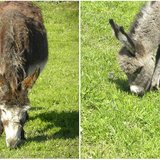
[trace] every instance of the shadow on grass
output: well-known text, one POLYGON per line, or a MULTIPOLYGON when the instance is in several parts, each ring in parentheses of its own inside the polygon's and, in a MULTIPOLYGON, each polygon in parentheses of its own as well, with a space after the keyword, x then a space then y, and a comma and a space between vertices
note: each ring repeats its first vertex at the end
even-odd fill
POLYGON ((133 93, 131 93, 129 86, 128 81, 123 79, 113 79, 109 80, 111 83, 115 83, 116 84, 116 88, 128 93, 129 94, 130 94, 136 97, 142 98, 144 95, 137 95, 133 93))
POLYGON ((121 79, 112 79, 108 80, 112 83, 115 83, 116 84, 116 88, 128 93, 130 93, 128 82, 127 80, 121 79))
POLYGON ((75 137, 79 136, 79 113, 75 111, 69 112, 62 112, 58 113, 53 111, 48 111, 50 112, 42 113, 34 117, 29 118, 32 120, 39 118, 43 121, 48 122, 50 123, 40 130, 39 129, 39 133, 42 133, 42 135, 39 135, 32 138, 28 138, 27 141, 35 141, 39 142, 44 141, 51 139, 60 139, 77 138, 75 137), (61 129, 57 132, 51 135, 44 135, 43 133, 48 131, 51 129, 52 129, 56 127, 60 127, 61 129))

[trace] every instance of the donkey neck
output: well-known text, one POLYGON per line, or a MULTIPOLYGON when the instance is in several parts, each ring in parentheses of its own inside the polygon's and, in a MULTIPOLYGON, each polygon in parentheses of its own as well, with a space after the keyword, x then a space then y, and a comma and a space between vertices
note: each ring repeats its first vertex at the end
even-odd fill
POLYGON ((151 2, 147 2, 146 4, 141 10, 134 22, 130 30, 130 36, 135 40, 138 42, 143 42, 143 45, 146 51, 147 50, 149 52, 153 50, 153 48, 157 48, 157 47, 160 43, 160 27, 159 29, 160 23, 160 11, 159 13, 160 7, 160 2, 157 1, 153 3, 151 2))

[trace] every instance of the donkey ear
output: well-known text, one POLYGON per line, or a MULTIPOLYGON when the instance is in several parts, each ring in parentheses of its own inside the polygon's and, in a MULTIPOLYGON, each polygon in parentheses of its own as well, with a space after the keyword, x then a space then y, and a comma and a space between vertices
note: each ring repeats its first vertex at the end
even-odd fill
POLYGON ((126 46, 126 48, 130 51, 133 56, 135 56, 135 45, 133 41, 132 40, 124 30, 125 29, 121 26, 119 26, 112 20, 114 19, 109 19, 109 22, 114 32, 116 37, 122 44, 126 46))
POLYGON ((37 69, 36 69, 34 73, 31 75, 27 77, 21 82, 22 88, 24 90, 28 90, 32 88, 38 77, 40 73, 40 68, 39 68, 37 69))

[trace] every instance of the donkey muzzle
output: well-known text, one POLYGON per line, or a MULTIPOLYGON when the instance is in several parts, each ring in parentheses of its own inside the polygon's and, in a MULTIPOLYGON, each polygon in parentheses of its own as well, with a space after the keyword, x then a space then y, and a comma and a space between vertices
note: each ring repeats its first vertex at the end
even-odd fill
POLYGON ((6 139, 6 141, 7 147, 12 148, 17 148, 21 141, 20 139, 6 139))
POLYGON ((130 87, 130 91, 135 94, 141 96, 143 96, 145 91, 144 88, 140 87, 141 86, 131 85, 130 87))

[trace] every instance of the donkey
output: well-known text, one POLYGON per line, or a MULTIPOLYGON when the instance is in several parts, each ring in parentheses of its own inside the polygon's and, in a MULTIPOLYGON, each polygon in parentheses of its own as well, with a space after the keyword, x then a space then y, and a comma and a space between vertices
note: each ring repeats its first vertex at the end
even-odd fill
POLYGON ((43 69, 47 61, 48 57, 48 50, 47 37, 45 28, 43 24, 43 20, 40 9, 36 6, 35 6, 30 2, 1 2, 0 5, 0 134, 4 129, 6 136, 6 142, 7 146, 11 148, 15 148, 25 139, 24 134, 24 126, 28 116, 27 112, 29 108, 28 90, 32 88, 40 73, 43 69))
POLYGON ((152 2, 147 2, 142 8, 140 12, 137 16, 128 34, 125 32, 123 27, 122 26, 118 26, 113 20, 114 19, 110 19, 109 22, 114 32, 116 37, 123 45, 119 53, 119 64, 121 68, 125 73, 127 76, 130 87, 130 91, 138 95, 142 95, 148 90, 154 89, 158 89, 159 88, 160 78, 160 47, 159 48, 160 42, 160 3, 159 1, 156 1, 152 2))

